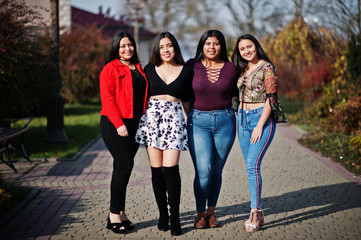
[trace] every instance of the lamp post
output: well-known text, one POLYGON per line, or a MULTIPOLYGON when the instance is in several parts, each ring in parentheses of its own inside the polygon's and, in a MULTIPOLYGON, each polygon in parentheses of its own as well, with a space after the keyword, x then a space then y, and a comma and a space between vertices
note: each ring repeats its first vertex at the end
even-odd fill
POLYGON ((145 6, 147 0, 126 0, 126 6, 129 10, 129 14, 133 20, 133 31, 134 39, 136 43, 137 46, 139 46, 139 21, 142 10, 145 6))
POLYGON ((50 0, 50 19, 51 55, 51 60, 53 67, 52 79, 53 81, 49 98, 47 104, 47 131, 44 138, 45 141, 58 144, 67 142, 68 139, 64 130, 64 112, 63 114, 64 104, 63 99, 60 91, 62 83, 62 79, 60 74, 59 59, 59 0, 50 0))

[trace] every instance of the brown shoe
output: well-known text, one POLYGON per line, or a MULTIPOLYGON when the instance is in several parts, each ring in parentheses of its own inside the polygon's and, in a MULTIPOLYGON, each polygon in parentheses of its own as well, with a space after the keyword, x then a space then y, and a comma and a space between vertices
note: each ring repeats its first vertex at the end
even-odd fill
POLYGON ((202 229, 207 228, 207 222, 205 217, 197 216, 194 223, 194 228, 197 229, 202 229))
POLYGON ((213 228, 217 228, 220 227, 220 224, 215 216, 216 215, 211 215, 207 217, 208 219, 208 223, 209 227, 213 228))

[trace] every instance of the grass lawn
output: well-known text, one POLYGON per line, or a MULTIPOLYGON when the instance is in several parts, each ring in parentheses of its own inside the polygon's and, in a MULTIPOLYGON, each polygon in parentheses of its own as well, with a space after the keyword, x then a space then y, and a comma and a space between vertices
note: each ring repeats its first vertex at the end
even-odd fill
POLYGON ((316 152, 320 153, 324 156, 331 158, 332 160, 340 163, 351 172, 357 175, 361 175, 361 151, 358 149, 351 148, 349 142, 353 136, 348 135, 333 133, 328 133, 321 131, 311 131, 308 135, 303 137, 300 141, 300 143, 316 152))
POLYGON ((68 142, 64 144, 59 145, 48 143, 43 140, 46 132, 47 120, 46 116, 42 117, 36 117, 29 125, 30 129, 24 136, 24 144, 28 153, 31 158, 70 158, 76 154, 80 149, 93 139, 99 135, 100 131, 99 127, 100 115, 100 105, 83 105, 78 104, 74 105, 64 105, 64 130, 68 138, 68 142))

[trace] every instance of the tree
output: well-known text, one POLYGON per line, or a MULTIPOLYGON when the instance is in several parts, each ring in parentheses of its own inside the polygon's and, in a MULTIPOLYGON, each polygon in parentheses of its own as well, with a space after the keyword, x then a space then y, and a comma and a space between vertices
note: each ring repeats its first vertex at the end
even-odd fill
POLYGON ((291 10, 292 9, 294 9, 294 11, 289 11, 292 15, 293 13, 294 18, 301 18, 305 20, 306 17, 313 15, 317 12, 315 11, 319 11, 323 9, 321 4, 316 1, 308 0, 292 0, 291 10))
POLYGON ((337 28, 340 33, 346 36, 354 35, 361 38, 361 0, 350 0, 348 1, 336 0, 331 3, 327 5, 327 13, 326 11, 327 16, 323 16, 329 24, 337 28))
POLYGON ((231 16, 231 25, 233 25, 235 35, 237 36, 241 34, 248 33, 259 36, 263 36, 270 32, 274 32, 276 30, 281 28, 283 23, 283 18, 285 14, 282 9, 275 4, 265 0, 225 0, 224 4, 231 16))
POLYGON ((204 32, 210 28, 223 30, 223 25, 219 23, 215 17, 219 5, 216 0, 201 0, 197 1, 189 0, 148 0, 144 9, 145 23, 145 27, 158 32, 169 31, 174 35, 188 54, 193 54, 200 36, 204 32))
POLYGON ((41 17, 33 10, 28 7, 23 2, 6 0, 1 0, 0 3, 0 91, 0 106, 1 104, 0 118, 6 118, 17 117, 32 114, 38 114, 43 110, 43 105, 49 89, 50 83, 51 69, 49 57, 50 48, 48 35, 43 33, 41 28, 32 24, 35 21, 41 20, 41 17))
POLYGON ((71 103, 90 103, 99 92, 99 74, 105 62, 105 59, 111 39, 106 38, 102 33, 101 29, 95 26, 88 26, 85 28, 73 28, 71 32, 67 32, 62 35, 60 43, 60 68, 63 81, 62 89, 61 91, 66 102, 71 103))
POLYGON ((288 12, 291 12, 293 17, 301 17, 309 24, 315 25, 316 27, 321 26, 326 27, 331 30, 332 29, 342 37, 347 37, 349 38, 352 34, 357 36, 361 36, 361 0, 350 0, 346 1, 342 0, 335 0, 331 1, 327 0, 320 1, 306 0, 293 0, 291 7, 288 12), (290 10, 294 9, 294 11, 290 10))
POLYGON ((336 37, 331 32, 324 28, 310 28, 303 18, 298 17, 294 19, 279 32, 274 36, 268 36, 262 39, 263 46, 270 57, 274 60, 279 72, 280 79, 287 80, 281 83, 283 93, 288 93, 299 94, 304 90, 312 87, 316 85, 325 83, 330 80, 330 74, 331 66, 341 54, 345 44, 336 37))

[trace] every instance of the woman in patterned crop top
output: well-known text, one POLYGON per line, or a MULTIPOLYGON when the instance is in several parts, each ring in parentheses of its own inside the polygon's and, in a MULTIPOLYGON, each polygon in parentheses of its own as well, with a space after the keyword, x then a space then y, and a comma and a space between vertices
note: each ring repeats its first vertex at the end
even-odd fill
POLYGON ((145 68, 145 72, 149 82, 149 94, 150 98, 148 104, 145 114, 141 118, 136 136, 136 141, 146 146, 151 167, 152 177, 152 184, 160 215, 158 223, 158 229, 166 232, 169 228, 168 203, 170 207, 170 227, 172 236, 181 234, 181 227, 179 217, 179 211, 181 184, 178 164, 180 155, 180 151, 184 151, 188 149, 187 131, 182 109, 182 104, 187 112, 191 95, 191 82, 193 74, 192 70, 185 65, 178 43, 172 34, 168 32, 163 32, 154 40, 153 49, 149 64, 145 68))
POLYGON ((239 141, 245 162, 248 178, 251 201, 251 213, 249 218, 244 224, 247 232, 256 232, 264 223, 264 215, 262 209, 261 192, 262 184, 262 180, 260 172, 260 166, 263 158, 274 136, 276 126, 274 122, 270 117, 271 113, 271 109, 269 101, 274 101, 277 91, 277 75, 274 67, 256 38, 249 33, 238 38, 233 52, 232 59, 236 66, 239 76, 237 83, 239 91, 240 104, 238 112, 238 131, 239 141))
POLYGON ((233 145, 236 133, 236 118, 234 110, 231 108, 232 102, 232 98, 236 92, 236 69, 233 63, 228 60, 226 44, 223 34, 217 30, 208 30, 202 36, 198 44, 195 58, 187 62, 193 69, 194 75, 192 85, 194 94, 194 98, 191 104, 192 108, 188 114, 187 125, 189 144, 189 149, 195 169, 194 190, 196 201, 197 216, 194 223, 194 228, 204 228, 209 227, 214 228, 220 226, 214 214, 220 191, 222 182, 222 171, 227 159, 229 153, 233 145), (206 205, 208 208, 206 212, 206 205))

